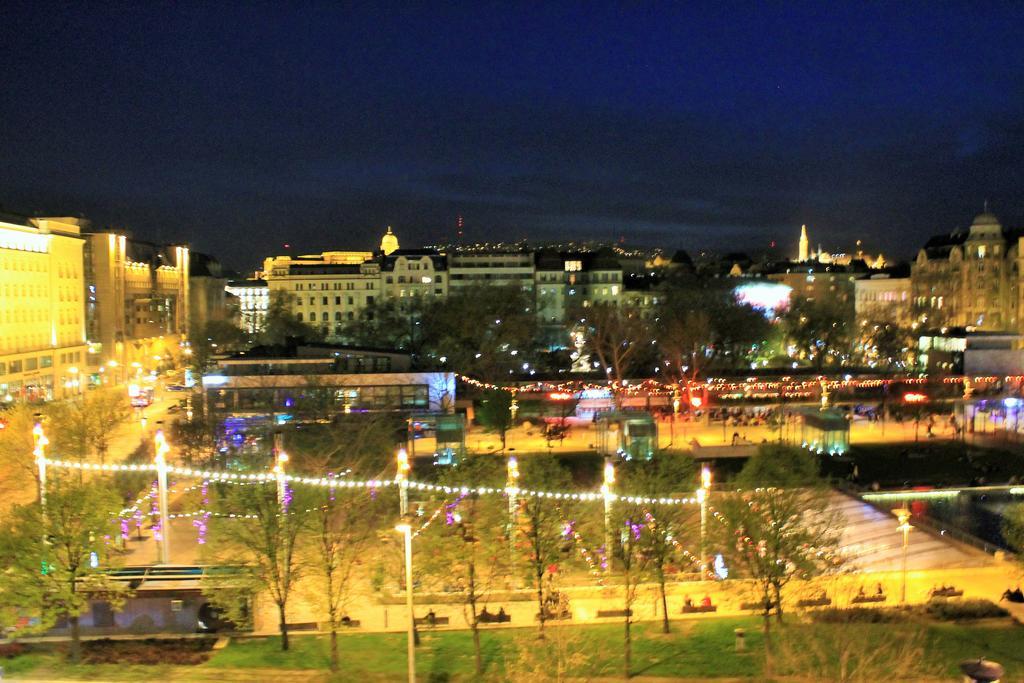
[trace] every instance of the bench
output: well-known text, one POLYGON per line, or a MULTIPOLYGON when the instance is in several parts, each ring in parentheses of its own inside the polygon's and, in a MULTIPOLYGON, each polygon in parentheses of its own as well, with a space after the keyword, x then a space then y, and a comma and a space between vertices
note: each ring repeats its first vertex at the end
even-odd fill
POLYGON ((319 631, 319 626, 317 622, 301 622, 299 623, 289 623, 285 625, 289 631, 319 631))
POLYGON ((741 610, 751 610, 755 611, 764 610, 770 610, 777 607, 776 601, 763 602, 765 601, 755 601, 753 602, 743 602, 740 606, 741 610))
POLYGON ((933 591, 930 595, 931 598, 938 598, 961 597, 963 596, 963 590, 958 590, 955 589, 951 590, 943 590, 933 591))
POLYGON ((854 604, 871 603, 880 603, 886 601, 886 595, 873 595, 871 596, 860 596, 854 597, 850 602, 854 604))
POLYGON ((482 613, 478 615, 478 623, 511 623, 511 616, 508 614, 502 614, 482 613))
POLYGON ((445 625, 449 625, 449 617, 445 616, 437 616, 432 619, 425 616, 423 617, 416 617, 414 621, 416 625, 423 625, 430 626, 445 625))
POLYGON ((831 598, 824 598, 806 599, 798 600, 796 604, 799 607, 811 607, 828 606, 832 604, 831 598))
MULTIPOLYGON (((544 620, 546 621, 567 620, 572 619, 572 612, 566 610, 559 613, 547 612, 544 615, 544 620)), ((540 613, 534 616, 536 620, 540 621, 540 613)))
POLYGON ((358 620, 353 620, 347 617, 343 617, 340 623, 342 627, 353 628, 359 627, 361 622, 358 620))
POLYGON ((615 617, 621 617, 632 616, 633 614, 632 609, 616 609, 614 610, 598 610, 597 615, 598 618, 615 617))
POLYGON ((697 613, 709 613, 717 611, 717 605, 684 605, 682 608, 682 613, 686 614, 697 613))

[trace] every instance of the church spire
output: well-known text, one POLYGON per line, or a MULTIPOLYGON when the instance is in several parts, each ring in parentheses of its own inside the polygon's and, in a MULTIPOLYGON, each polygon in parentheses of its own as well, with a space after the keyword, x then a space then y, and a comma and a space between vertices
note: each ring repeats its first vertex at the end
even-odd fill
POLYGON ((393 234, 391 226, 387 226, 386 234, 381 238, 380 249, 384 254, 386 256, 399 249, 399 245, 397 237, 393 234))
POLYGON ((806 225, 801 225, 801 232, 799 241, 798 262, 805 262, 809 260, 809 241, 806 228, 806 225))

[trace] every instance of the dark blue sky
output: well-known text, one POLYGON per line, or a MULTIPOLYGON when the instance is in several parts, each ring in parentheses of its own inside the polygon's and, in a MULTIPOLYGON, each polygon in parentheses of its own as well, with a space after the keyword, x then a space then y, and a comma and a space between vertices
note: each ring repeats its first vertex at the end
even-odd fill
POLYGON ((453 238, 456 215, 465 216, 466 239, 590 237, 687 248, 760 248, 773 239, 794 245, 801 222, 826 246, 847 247, 859 236, 868 248, 909 256, 928 235, 968 224, 986 198, 1007 223, 1024 220, 1024 4, 987 3, 737 3, 679 4, 503 3, 427 4, 259 2, 73 4, 57 6, 11 0, 0 4, 0 201, 8 210, 84 215, 152 239, 183 240, 244 268, 288 242, 301 251, 330 247, 371 248, 389 223, 407 246, 453 238))

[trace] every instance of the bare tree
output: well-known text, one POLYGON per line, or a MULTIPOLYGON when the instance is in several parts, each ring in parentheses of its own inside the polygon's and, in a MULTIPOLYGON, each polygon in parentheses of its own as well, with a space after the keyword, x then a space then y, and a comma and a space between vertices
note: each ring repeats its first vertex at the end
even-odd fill
POLYGON ((609 304, 604 303, 575 311, 575 319, 583 323, 586 327, 585 337, 587 346, 591 353, 596 356, 607 377, 620 384, 627 376, 634 358, 640 354, 641 349, 650 345, 651 335, 648 323, 640 317, 638 313, 609 304))

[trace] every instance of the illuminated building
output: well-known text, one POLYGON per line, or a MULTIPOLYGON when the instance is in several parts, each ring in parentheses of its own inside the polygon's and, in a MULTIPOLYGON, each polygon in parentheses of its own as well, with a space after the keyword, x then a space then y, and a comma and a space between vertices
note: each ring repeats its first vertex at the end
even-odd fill
POLYGON ((75 218, 32 218, 0 214, 0 393, 0 400, 50 400, 80 393, 84 387, 87 347, 85 333, 82 220, 75 218))
POLYGON ((388 256, 393 252, 399 249, 399 243, 397 237, 394 235, 390 226, 388 226, 385 235, 382 237, 380 245, 380 250, 384 256, 388 256))
POLYGON ((809 242, 806 227, 806 225, 801 225, 801 232, 799 240, 798 255, 798 262, 805 262, 809 260, 809 242))
POLYGON ((929 328, 956 326, 991 331, 1019 331, 1021 317, 1019 313, 1020 241, 1024 236, 1024 230, 1005 230, 997 217, 987 211, 976 216, 969 229, 934 237, 920 250, 912 267, 912 301, 915 321, 929 328))
POLYGON ((533 253, 523 248, 510 250, 497 249, 485 251, 454 251, 448 255, 449 285, 450 291, 454 293, 465 288, 484 286, 515 286, 532 295, 534 290, 535 268, 533 253))
POLYGON ((385 299, 397 299, 400 306, 412 299, 423 298, 446 297, 448 292, 447 256, 432 249, 408 249, 394 251, 382 256, 380 268, 382 281, 381 289, 385 299))
POLYGON ((877 273, 865 278, 858 279, 854 282, 855 298, 855 317, 858 325, 865 324, 870 321, 892 323, 902 327, 910 327, 912 323, 911 302, 911 281, 904 265, 903 271, 877 273))
POLYGON ((84 258, 86 286, 86 327, 90 348, 90 363, 105 369, 120 368, 117 379, 124 380, 134 374, 171 367, 178 362, 182 343, 188 336, 190 294, 189 289, 190 253, 188 247, 177 245, 160 245, 131 238, 124 234, 112 232, 87 233, 84 258))
POLYGON ((238 310, 239 315, 238 322, 240 327, 249 334, 257 334, 263 331, 270 302, 270 292, 267 282, 261 279, 253 279, 251 280, 238 280, 230 281, 225 288, 226 293, 234 297, 238 310))
POLYGON ((623 290, 623 275, 622 268, 614 253, 607 248, 596 252, 558 252, 543 250, 536 252, 536 281, 537 313, 540 324, 553 334, 560 334, 567 314, 577 307, 586 308, 596 304, 618 304, 623 290))

